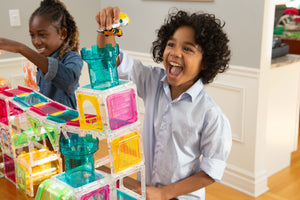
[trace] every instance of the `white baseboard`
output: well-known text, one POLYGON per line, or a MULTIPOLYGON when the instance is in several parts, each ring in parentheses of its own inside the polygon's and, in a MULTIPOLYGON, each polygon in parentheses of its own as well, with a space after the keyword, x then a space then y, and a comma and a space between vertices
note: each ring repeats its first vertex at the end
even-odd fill
POLYGON ((265 172, 264 172, 259 176, 254 177, 253 173, 244 170, 237 167, 233 165, 228 165, 223 176, 221 183, 234 189, 244 193, 252 197, 257 197, 264 193, 268 191, 269 189, 267 186, 267 177, 265 172))

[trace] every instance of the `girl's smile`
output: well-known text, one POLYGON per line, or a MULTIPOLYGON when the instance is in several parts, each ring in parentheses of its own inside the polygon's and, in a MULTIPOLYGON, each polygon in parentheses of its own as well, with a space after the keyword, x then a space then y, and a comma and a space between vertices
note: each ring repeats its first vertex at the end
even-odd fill
POLYGON ((44 55, 46 57, 50 56, 62 46, 65 37, 64 33, 61 29, 59 30, 50 22, 43 17, 38 15, 34 17, 33 17, 31 21, 30 22, 30 26, 29 26, 32 43, 40 54, 44 55))

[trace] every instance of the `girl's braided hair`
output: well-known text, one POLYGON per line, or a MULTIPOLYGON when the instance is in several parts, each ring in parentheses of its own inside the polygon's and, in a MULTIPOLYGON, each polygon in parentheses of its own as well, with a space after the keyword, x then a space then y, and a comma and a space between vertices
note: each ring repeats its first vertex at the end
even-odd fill
POLYGON ((34 17, 37 16, 42 16, 49 20, 57 30, 58 31, 64 28, 67 30, 67 35, 61 47, 61 50, 57 59, 59 60, 60 59, 70 50, 78 52, 79 48, 79 34, 78 29, 73 17, 68 11, 66 7, 63 3, 58 0, 44 0, 40 3, 40 7, 37 8, 32 14, 30 18, 30 23, 34 17), (66 49, 67 45, 69 45, 68 48, 67 47, 66 49))
POLYGON ((228 45, 229 40, 225 32, 222 30, 225 24, 223 23, 212 14, 202 13, 194 13, 190 14, 185 11, 174 9, 169 13, 168 17, 165 22, 160 28, 157 33, 157 38, 152 44, 152 53, 154 61, 158 63, 163 61, 163 55, 167 42, 177 29, 183 26, 189 26, 193 28, 195 32, 195 39, 196 43, 200 45, 203 51, 202 64, 203 69, 198 76, 202 81, 204 85, 205 84, 212 82, 214 78, 218 73, 222 73, 228 68, 231 55, 231 52, 228 45))

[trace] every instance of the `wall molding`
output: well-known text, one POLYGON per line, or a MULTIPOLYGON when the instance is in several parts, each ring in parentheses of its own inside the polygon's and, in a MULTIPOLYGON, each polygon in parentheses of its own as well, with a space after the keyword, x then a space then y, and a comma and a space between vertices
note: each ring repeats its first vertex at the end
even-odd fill
MULTIPOLYGON (((227 97, 226 105, 223 106, 222 110, 226 111, 226 107, 230 106, 231 112, 227 111, 227 117, 232 117, 230 116, 235 110, 235 119, 237 118, 241 120, 240 123, 240 127, 236 127, 232 126, 232 140, 240 143, 244 143, 244 139, 245 131, 244 126, 245 128, 245 119, 246 111, 245 106, 246 108, 245 102, 246 102, 245 98, 246 88, 244 87, 240 87, 236 85, 226 84, 228 83, 223 83, 219 81, 214 81, 216 82, 211 83, 207 86, 206 87, 207 90, 221 90, 228 94, 227 97), (233 95, 236 96, 236 100, 240 102, 240 105, 230 105, 232 106, 228 105, 233 103, 229 100, 231 96, 233 99, 233 95), (235 109, 233 108, 237 108, 237 110, 235 109)), ((217 103, 218 105, 222 107, 222 103, 224 103, 224 99, 226 99, 226 98, 225 94, 222 99, 222 102, 217 103)))
POLYGON ((249 171, 244 170, 234 165, 228 164, 224 173, 221 183, 246 194, 253 197, 257 197, 268 191, 269 189, 267 186, 267 175, 266 171, 262 171, 259 175, 255 175, 249 171))

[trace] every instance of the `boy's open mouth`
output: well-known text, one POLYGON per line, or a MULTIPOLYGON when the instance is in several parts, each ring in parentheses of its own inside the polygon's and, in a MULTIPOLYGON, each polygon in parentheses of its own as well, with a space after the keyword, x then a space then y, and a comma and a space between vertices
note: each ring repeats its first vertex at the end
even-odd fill
POLYGON ((174 76, 178 76, 183 70, 183 67, 178 64, 174 62, 170 62, 169 65, 169 71, 170 75, 174 76))

